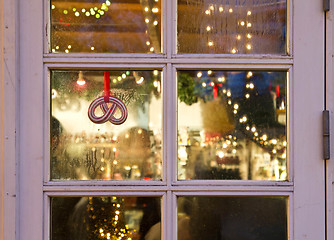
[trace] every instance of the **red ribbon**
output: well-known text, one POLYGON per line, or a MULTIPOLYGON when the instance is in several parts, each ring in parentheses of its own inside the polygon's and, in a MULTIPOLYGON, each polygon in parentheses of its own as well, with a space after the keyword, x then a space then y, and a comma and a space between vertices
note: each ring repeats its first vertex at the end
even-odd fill
POLYGON ((109 96, 111 96, 110 91, 110 72, 108 71, 104 71, 104 101, 107 103, 109 103, 109 96))

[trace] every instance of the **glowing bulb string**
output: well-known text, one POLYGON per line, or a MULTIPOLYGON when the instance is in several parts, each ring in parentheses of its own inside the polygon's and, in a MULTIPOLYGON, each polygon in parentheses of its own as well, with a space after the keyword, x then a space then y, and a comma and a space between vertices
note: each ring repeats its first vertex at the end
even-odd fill
POLYGON ((94 100, 90 105, 88 109, 88 116, 91 121, 97 124, 101 124, 110 121, 112 124, 119 125, 125 122, 127 118, 128 114, 127 109, 124 103, 119 99, 111 94, 110 89, 110 72, 105 70, 104 75, 104 93, 102 97, 99 97, 94 100), (103 115, 99 117, 95 115, 95 111, 99 106, 103 113, 103 115), (122 115, 118 118, 117 119, 114 115, 116 111, 117 107, 120 111, 122 115), (111 103, 110 107, 109 108, 107 103, 111 103))

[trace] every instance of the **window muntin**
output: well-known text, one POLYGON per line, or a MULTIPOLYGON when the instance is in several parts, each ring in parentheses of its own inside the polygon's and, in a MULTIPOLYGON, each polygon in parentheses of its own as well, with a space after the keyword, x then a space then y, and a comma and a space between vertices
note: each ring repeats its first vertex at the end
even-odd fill
POLYGON ((178 180, 211 179, 238 180, 287 180, 287 160, 286 113, 287 97, 286 93, 287 85, 287 71, 279 71, 241 70, 236 71, 200 69, 202 70, 181 70, 177 71, 178 89, 178 180))
MULTIPOLYGON (((123 101, 127 108, 128 112, 127 120, 122 125, 114 125, 108 121, 102 124, 94 124, 88 117, 88 111, 91 101, 103 95, 104 83, 104 71, 66 70, 51 70, 51 149, 51 180, 162 180, 162 72, 158 70, 114 70, 110 70, 111 94, 123 101)), ((102 112, 98 107, 94 112, 98 116, 103 116, 102 112)), ((118 118, 122 113, 116 111, 114 116, 118 118)))
POLYGON ((149 0, 142 1, 138 0, 130 1, 111 0, 99 1, 86 1, 76 0, 72 1, 56 0, 51 0, 50 8, 51 16, 51 44, 49 52, 56 53, 162 53, 161 44, 161 1, 149 0))
POLYGON ((178 0, 177 29, 177 53, 184 53, 231 54, 287 54, 287 0, 270 1, 248 0, 240 1, 223 1, 219 0, 207 1, 196 1, 178 0))

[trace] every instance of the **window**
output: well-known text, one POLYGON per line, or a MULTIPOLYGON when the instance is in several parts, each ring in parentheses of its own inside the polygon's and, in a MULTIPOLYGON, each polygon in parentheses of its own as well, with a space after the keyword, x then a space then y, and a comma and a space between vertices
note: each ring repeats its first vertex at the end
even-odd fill
MULTIPOLYGON (((25 82, 20 87, 35 94, 27 96, 36 106, 32 107, 22 99, 23 117, 30 113, 41 128, 30 125, 31 120, 22 123, 22 154, 27 153, 21 166, 23 173, 21 188, 35 190, 23 194, 28 203, 21 202, 24 215, 37 210, 37 221, 45 239, 201 239, 205 238, 218 239, 296 239, 305 232, 295 220, 304 216, 294 207, 321 199, 321 191, 308 199, 308 191, 298 184, 306 179, 306 185, 320 186, 321 173, 316 184, 302 175, 302 168, 309 174, 319 166, 310 164, 307 168, 301 160, 314 157, 309 149, 302 150, 301 140, 307 136, 298 120, 302 119, 301 109, 312 113, 321 103, 315 99, 314 106, 303 106, 300 97, 311 92, 302 82, 302 77, 306 75, 301 69, 302 58, 292 53, 302 54, 306 48, 298 48, 299 39, 292 38, 293 25, 301 26, 299 9, 292 14, 292 1, 184 1, 140 0, 122 1, 70 1, 53 0, 45 3, 45 24, 44 54, 34 62, 45 67, 37 70, 37 80, 25 82), (108 119, 100 120, 114 105, 119 104, 108 119), (30 210, 26 205, 34 200, 38 200, 30 210), (44 156, 35 164, 36 169, 31 165, 38 156, 44 156), (106 97, 112 103, 104 103, 106 97)), ((319 94, 322 88, 309 79, 304 81, 319 94)), ((22 218, 22 234, 32 232, 27 226, 26 218, 22 218)), ((28 70, 25 61, 23 67, 31 78, 35 70, 28 70)), ((29 59, 29 49, 24 48, 23 59, 29 59)), ((315 120, 305 118, 305 125, 310 127, 315 120)), ((312 60, 318 75, 321 67, 312 60)), ((317 130, 310 130, 311 137, 317 136, 317 130)), ((321 223, 321 213, 314 217, 321 223)), ((310 36, 304 31, 300 30, 301 36, 310 36)), ((314 234, 322 234, 319 226, 314 234)), ((42 239, 37 230, 35 239, 42 239)), ((28 30, 22 30, 26 37, 28 30)))

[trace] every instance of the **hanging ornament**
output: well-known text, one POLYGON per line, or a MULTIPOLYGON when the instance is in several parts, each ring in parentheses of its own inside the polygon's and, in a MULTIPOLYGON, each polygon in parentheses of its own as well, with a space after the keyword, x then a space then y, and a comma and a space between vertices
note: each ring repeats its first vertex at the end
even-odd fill
POLYGON ((97 124, 101 124, 106 122, 109 121, 113 124, 118 125, 122 124, 126 121, 128 114, 127 109, 124 103, 119 99, 114 96, 111 95, 110 90, 110 72, 105 70, 104 75, 104 96, 99 97, 93 101, 90 105, 88 109, 88 116, 91 121, 97 124), (103 115, 99 117, 95 115, 95 111, 99 106, 103 113, 103 115), (119 109, 121 113, 121 116, 117 119, 114 115, 117 109, 119 109))

